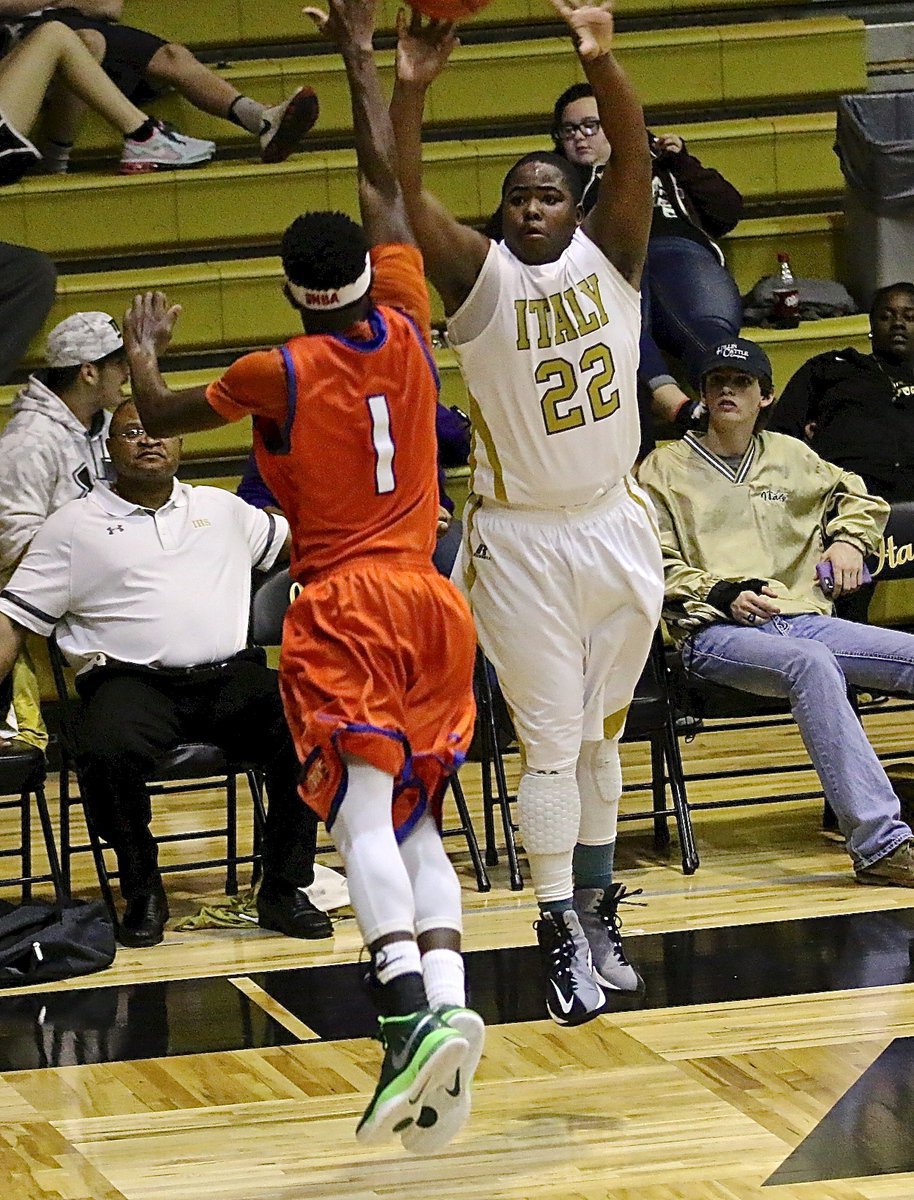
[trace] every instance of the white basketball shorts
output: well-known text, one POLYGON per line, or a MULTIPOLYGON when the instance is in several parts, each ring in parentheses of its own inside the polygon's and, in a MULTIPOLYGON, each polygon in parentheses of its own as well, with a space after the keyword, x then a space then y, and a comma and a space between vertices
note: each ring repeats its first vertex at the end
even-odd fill
POLYGON ((628 477, 587 509, 555 511, 526 510, 495 505, 470 497, 464 517, 464 540, 452 576, 469 597, 482 649, 493 664, 512 714, 528 768, 546 771, 566 769, 575 763, 582 743, 616 735, 621 728, 659 620, 663 595, 663 574, 658 532, 650 500, 628 477))

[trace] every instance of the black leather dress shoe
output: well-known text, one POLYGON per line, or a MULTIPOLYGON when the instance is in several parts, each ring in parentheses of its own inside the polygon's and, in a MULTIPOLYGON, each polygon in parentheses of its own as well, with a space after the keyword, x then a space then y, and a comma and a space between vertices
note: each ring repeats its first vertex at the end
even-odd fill
POLYGON ((316 907, 302 890, 298 888, 275 890, 263 884, 256 899, 260 928, 276 931, 295 938, 316 939, 331 937, 333 932, 331 919, 326 913, 316 907))
POLYGON ((117 932, 117 939, 122 945, 130 947, 150 947, 163 941, 164 927, 169 915, 168 903, 164 890, 160 887, 151 892, 138 895, 128 901, 125 912, 117 932))

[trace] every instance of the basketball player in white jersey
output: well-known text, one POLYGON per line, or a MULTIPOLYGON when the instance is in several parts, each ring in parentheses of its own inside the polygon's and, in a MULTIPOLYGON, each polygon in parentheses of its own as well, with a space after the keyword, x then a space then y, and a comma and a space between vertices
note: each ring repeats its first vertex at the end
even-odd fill
POLYGON ((661 556, 649 503, 630 478, 639 442, 636 382, 640 320, 638 291, 651 218, 651 169, 646 130, 638 99, 612 54, 613 18, 607 7, 551 0, 568 24, 612 150, 594 210, 582 221, 576 178, 565 160, 546 152, 529 155, 517 162, 503 182, 503 242, 498 244, 458 222, 421 185, 421 127, 426 89, 443 68, 455 41, 452 26, 401 17, 393 114, 406 206, 431 279, 444 300, 449 336, 468 384, 474 433, 473 475, 461 569, 483 648, 497 670, 522 744, 525 766, 518 792, 519 819, 541 915, 536 928, 547 971, 547 1009, 560 1025, 583 1024, 605 1008, 604 988, 637 992, 642 982, 622 952, 617 907, 625 889, 611 880, 621 779, 618 745, 629 705, 659 618, 662 595, 661 556))

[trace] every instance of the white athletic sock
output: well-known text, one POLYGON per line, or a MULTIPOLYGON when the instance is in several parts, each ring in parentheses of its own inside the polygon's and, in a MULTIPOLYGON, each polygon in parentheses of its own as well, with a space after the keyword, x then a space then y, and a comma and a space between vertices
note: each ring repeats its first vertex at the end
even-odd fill
POLYGON ((461 954, 455 950, 445 949, 433 949, 422 955, 421 960, 423 978, 430 1007, 435 1008, 443 1006, 454 1007, 464 1007, 466 1002, 464 961, 461 954))
POLYGON ((374 955, 373 964, 375 975, 379 982, 384 985, 401 976, 408 974, 422 975, 422 966, 418 946, 414 940, 404 940, 389 943, 384 946, 374 955))
POLYGON ((231 104, 228 117, 255 136, 259 136, 264 132, 265 114, 266 109, 264 105, 246 96, 240 96, 231 104))

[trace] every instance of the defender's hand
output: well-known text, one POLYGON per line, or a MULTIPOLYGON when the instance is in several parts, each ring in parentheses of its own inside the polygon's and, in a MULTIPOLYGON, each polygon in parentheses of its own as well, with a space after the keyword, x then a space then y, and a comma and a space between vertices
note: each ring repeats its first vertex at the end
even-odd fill
POLYGON ((352 47, 371 50, 375 24, 376 0, 329 0, 329 12, 324 12, 321 8, 308 6, 302 9, 302 14, 310 18, 322 35, 332 41, 342 50, 352 47))
POLYGON ((596 59, 610 52, 612 48, 614 32, 614 22, 610 0, 600 4, 587 3, 583 0, 550 0, 552 5, 568 24, 572 32, 580 58, 584 60, 596 59))
POLYGON ((432 19, 423 20, 420 14, 414 9, 409 17, 403 8, 397 12, 397 31, 396 74, 399 82, 424 88, 428 87, 443 70, 452 51, 459 43, 453 23, 432 19))

